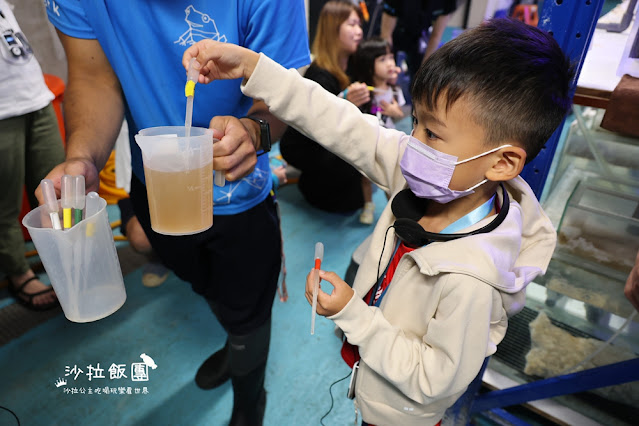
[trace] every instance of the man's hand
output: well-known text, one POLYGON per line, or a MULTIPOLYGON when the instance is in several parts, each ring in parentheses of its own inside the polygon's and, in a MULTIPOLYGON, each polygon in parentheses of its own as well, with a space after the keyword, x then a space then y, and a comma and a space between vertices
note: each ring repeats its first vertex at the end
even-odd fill
MULTIPOLYGON (((334 272, 328 272, 320 270, 319 273, 320 280, 328 281, 334 287, 332 293, 329 295, 320 288, 318 292, 317 307, 317 314, 324 316, 331 316, 336 314, 342 310, 348 303, 353 296, 354 290, 334 272)), ((308 302, 312 305, 313 295, 313 277, 316 271, 312 270, 307 277, 305 294, 308 302)))
POLYGON ((184 53, 182 62, 187 72, 191 58, 196 58, 195 68, 200 70, 199 82, 206 84, 214 80, 227 79, 250 78, 259 58, 259 54, 248 49, 233 44, 218 42, 209 39, 205 39, 198 42, 189 47, 184 53))
MULTIPOLYGON (((66 174, 74 176, 81 175, 85 177, 85 189, 87 193, 91 191, 97 191, 99 186, 99 173, 95 165, 91 159, 85 158, 70 158, 52 169, 45 178, 52 180, 56 191, 56 196, 60 199, 61 191, 61 177, 66 174)), ((41 188, 38 186, 35 192, 36 197, 40 204, 44 204, 44 200, 41 188)))
POLYGON ((637 311, 639 311, 639 251, 636 258, 635 264, 629 275, 624 288, 624 293, 628 300, 630 301, 637 311))
POLYGON ((213 129, 214 135, 219 141, 214 144, 214 150, 213 169, 225 171, 225 178, 230 181, 235 181, 251 173, 257 163, 256 148, 253 141, 255 137, 251 135, 251 128, 246 126, 253 126, 253 120, 248 120, 246 125, 236 117, 230 116, 216 116, 210 122, 210 128, 213 129))

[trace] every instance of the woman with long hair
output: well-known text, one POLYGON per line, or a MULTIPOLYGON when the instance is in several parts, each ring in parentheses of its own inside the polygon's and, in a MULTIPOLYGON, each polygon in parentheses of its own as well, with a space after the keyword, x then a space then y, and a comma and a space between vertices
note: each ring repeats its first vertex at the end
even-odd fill
MULTIPOLYGON (((364 203, 360 173, 352 166, 289 126, 280 143, 280 148, 283 158, 293 166, 301 171, 298 186, 306 200, 312 205, 325 211, 351 213, 363 207, 364 203)), ((325 89, 336 95, 342 96, 358 107, 370 101, 370 93, 365 83, 351 83, 347 73, 349 59, 355 52, 363 36, 361 25, 361 13, 358 7, 349 1, 333 0, 325 4, 320 14, 315 37, 312 46, 313 61, 306 72, 305 77, 318 83, 325 89)))

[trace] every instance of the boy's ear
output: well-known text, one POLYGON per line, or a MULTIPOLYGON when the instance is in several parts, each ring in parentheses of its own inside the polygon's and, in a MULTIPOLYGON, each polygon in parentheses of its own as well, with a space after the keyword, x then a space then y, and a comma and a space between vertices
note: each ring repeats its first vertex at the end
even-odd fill
POLYGON ((496 160, 491 168, 486 173, 486 178, 491 181, 507 181, 514 178, 520 174, 526 162, 527 155, 525 150, 516 146, 508 146, 510 147, 505 147, 496 152, 496 160))

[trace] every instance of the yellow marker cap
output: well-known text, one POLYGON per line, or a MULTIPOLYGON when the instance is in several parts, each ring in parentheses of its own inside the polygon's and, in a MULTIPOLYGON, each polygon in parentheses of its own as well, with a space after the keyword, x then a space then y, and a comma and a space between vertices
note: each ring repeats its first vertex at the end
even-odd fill
POLYGON ((96 230, 96 228, 95 223, 91 222, 88 222, 85 231, 85 235, 89 237, 93 236, 95 234, 96 230))
POLYGON ((186 82, 185 89, 185 96, 188 97, 193 97, 194 95, 195 82, 191 80, 190 80, 186 82))
POLYGON ((63 225, 64 229, 68 229, 72 227, 72 223, 71 208, 64 208, 63 211, 63 225))

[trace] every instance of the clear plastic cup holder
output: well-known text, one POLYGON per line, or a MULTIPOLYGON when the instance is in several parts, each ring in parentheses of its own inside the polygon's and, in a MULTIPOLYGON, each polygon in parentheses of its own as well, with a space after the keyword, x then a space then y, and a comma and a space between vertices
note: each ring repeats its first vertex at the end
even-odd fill
POLYGON ((93 192, 86 197, 85 219, 66 230, 55 230, 51 228, 49 215, 44 205, 38 207, 27 214, 23 219, 22 223, 28 230, 67 319, 79 323, 95 321, 108 316, 118 310, 126 301, 126 293, 120 266, 106 209, 106 201, 93 192))

